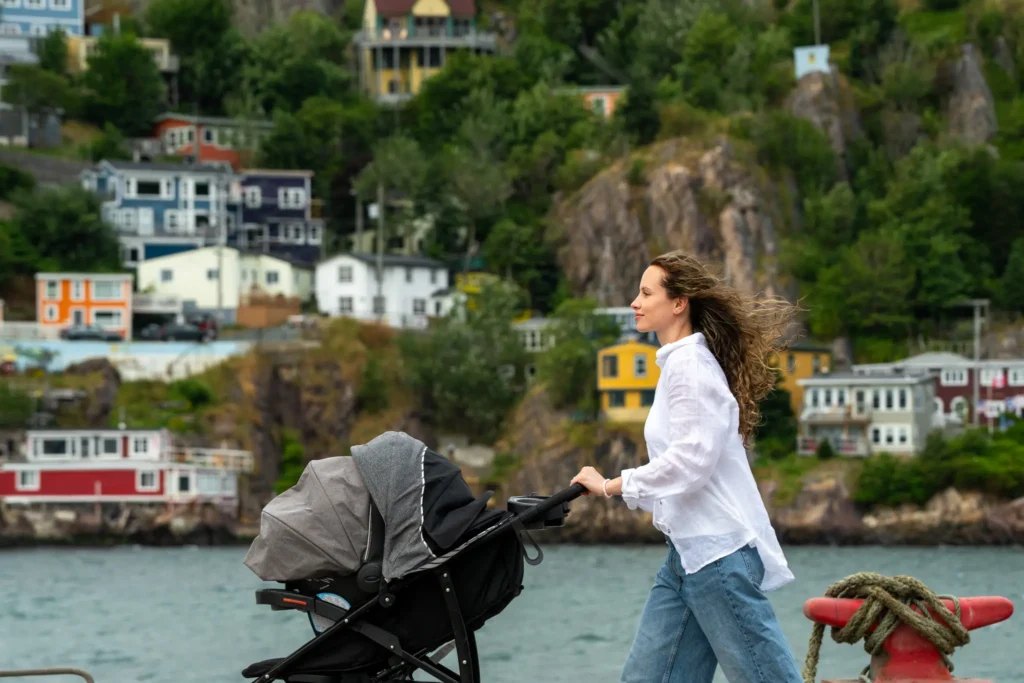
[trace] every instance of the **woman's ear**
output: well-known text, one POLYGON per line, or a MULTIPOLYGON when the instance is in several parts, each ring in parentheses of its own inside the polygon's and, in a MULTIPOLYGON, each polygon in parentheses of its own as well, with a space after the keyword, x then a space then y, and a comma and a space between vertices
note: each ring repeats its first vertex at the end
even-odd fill
POLYGON ((688 297, 681 297, 674 300, 673 313, 679 315, 683 313, 688 307, 689 302, 688 297))

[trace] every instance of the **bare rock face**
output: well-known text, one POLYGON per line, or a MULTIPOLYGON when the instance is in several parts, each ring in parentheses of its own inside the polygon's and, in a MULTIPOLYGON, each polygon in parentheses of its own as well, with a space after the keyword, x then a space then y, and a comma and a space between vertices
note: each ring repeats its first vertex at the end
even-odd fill
POLYGON ((789 106, 791 115, 809 121, 825 134, 837 156, 843 162, 840 166, 841 173, 846 177, 846 152, 850 142, 861 135, 861 127, 851 91, 845 78, 834 69, 830 74, 812 72, 805 75, 797 82, 796 88, 790 97, 789 106))
MULTIPOLYGON (((284 22, 293 13, 301 10, 314 11, 329 17, 336 17, 345 5, 345 0, 232 0, 233 23, 245 34, 252 35, 277 22, 284 22)), ((129 0, 133 15, 143 16, 152 0, 129 0)))
POLYGON ((688 140, 670 140, 651 147, 646 160, 647 175, 641 188, 630 184, 627 162, 620 163, 595 177, 574 196, 561 202, 554 211, 559 243, 559 259, 576 293, 592 296, 605 305, 624 305, 634 298, 638 280, 652 257, 660 253, 681 248, 697 257, 723 266, 723 274, 742 290, 778 294, 775 227, 778 213, 770 188, 752 169, 752 164, 740 160, 729 141, 721 139, 708 149, 688 140))
POLYGON ((863 541, 863 525, 859 514, 850 498, 846 485, 839 476, 825 476, 806 482, 791 504, 776 508, 771 503, 774 491, 762 485, 762 495, 766 502, 777 533, 782 542, 793 544, 808 544, 857 543, 863 541))
POLYGON ((953 136, 969 144, 978 145, 986 143, 994 137, 998 131, 998 126, 993 95, 984 77, 982 69, 982 57, 973 45, 969 43, 962 46, 960 59, 952 65, 952 92, 948 104, 949 127, 953 136))
POLYGON ((105 358, 94 358, 67 367, 63 373, 67 375, 94 375, 97 379, 97 386, 89 391, 84 411, 85 418, 89 427, 105 427, 110 425, 110 418, 115 406, 121 379, 117 369, 105 358))

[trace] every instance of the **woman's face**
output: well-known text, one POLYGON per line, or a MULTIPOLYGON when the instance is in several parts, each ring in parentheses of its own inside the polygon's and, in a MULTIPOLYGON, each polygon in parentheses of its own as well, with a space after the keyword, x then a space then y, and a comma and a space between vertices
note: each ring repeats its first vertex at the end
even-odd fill
POLYGON ((685 299, 670 299, 667 292, 662 283, 666 273, 660 266, 650 266, 645 271, 642 277, 638 295, 631 304, 635 316, 637 331, 642 333, 665 330, 671 326, 685 309, 685 299))

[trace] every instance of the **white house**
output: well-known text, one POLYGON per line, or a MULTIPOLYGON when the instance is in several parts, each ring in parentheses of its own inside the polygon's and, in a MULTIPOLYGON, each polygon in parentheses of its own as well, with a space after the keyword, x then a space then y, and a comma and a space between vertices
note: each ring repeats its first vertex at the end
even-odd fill
POLYGON ((928 434, 936 425, 934 418, 935 392, 934 378, 929 375, 885 375, 873 376, 845 372, 823 374, 797 381, 804 390, 804 405, 799 418, 798 454, 813 454, 824 439, 830 441, 836 453, 849 456, 864 456, 880 452, 907 455, 916 454, 924 445, 928 434))
POLYGON ((317 264, 315 276, 315 291, 320 312, 333 316, 345 316, 363 320, 381 320, 387 325, 397 328, 425 328, 429 317, 445 316, 452 307, 452 298, 441 293, 448 288, 448 269, 444 263, 420 256, 387 254, 383 256, 382 278, 378 298, 377 257, 372 253, 349 253, 335 256, 317 264))
POLYGON ((140 263, 138 269, 138 286, 141 291, 151 290, 153 294, 175 296, 180 299, 186 313, 215 313, 220 308, 226 322, 234 322, 241 297, 256 289, 268 294, 307 299, 311 293, 312 275, 310 270, 280 258, 262 254, 247 254, 230 247, 207 247, 150 259, 140 263))

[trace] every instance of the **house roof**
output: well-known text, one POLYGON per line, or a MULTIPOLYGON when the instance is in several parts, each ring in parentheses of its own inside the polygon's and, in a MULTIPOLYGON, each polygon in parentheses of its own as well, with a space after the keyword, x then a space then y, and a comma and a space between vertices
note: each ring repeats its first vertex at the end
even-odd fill
MULTIPOLYGON (((417 0, 374 0, 378 15, 385 17, 405 16, 410 14, 417 0)), ((475 0, 445 0, 454 18, 470 18, 476 15, 475 0)))
POLYGON ((875 375, 866 375, 846 371, 842 372, 826 373, 796 380, 799 386, 830 386, 838 384, 863 386, 868 385, 883 385, 902 384, 911 385, 933 381, 934 375, 930 374, 910 375, 895 374, 875 375))
POLYGON ((245 176, 269 176, 292 177, 312 177, 315 173, 310 170, 295 170, 273 169, 251 169, 247 168, 240 171, 240 175, 245 176))
MULTIPOLYGON (((382 260, 384 267, 415 267, 438 268, 446 268, 447 266, 442 262, 422 256, 414 255, 384 254, 382 260)), ((350 257, 372 266, 377 265, 377 258, 376 254, 363 253, 357 252, 340 254, 334 258, 343 257, 350 257)))
POLYGON ((231 166, 226 162, 208 162, 200 164, 167 162, 139 162, 115 160, 105 160, 100 164, 107 164, 117 170, 123 170, 201 173, 231 173, 231 166))
POLYGON ((182 121, 188 123, 197 124, 234 126, 251 125, 267 128, 271 128, 273 124, 269 121, 255 120, 242 120, 225 117, 195 116, 186 114, 169 112, 158 116, 153 120, 158 122, 169 121, 182 121))
POLYGON ((78 280, 119 281, 132 280, 134 276, 132 273, 81 273, 59 272, 38 272, 34 275, 36 280, 78 280))

